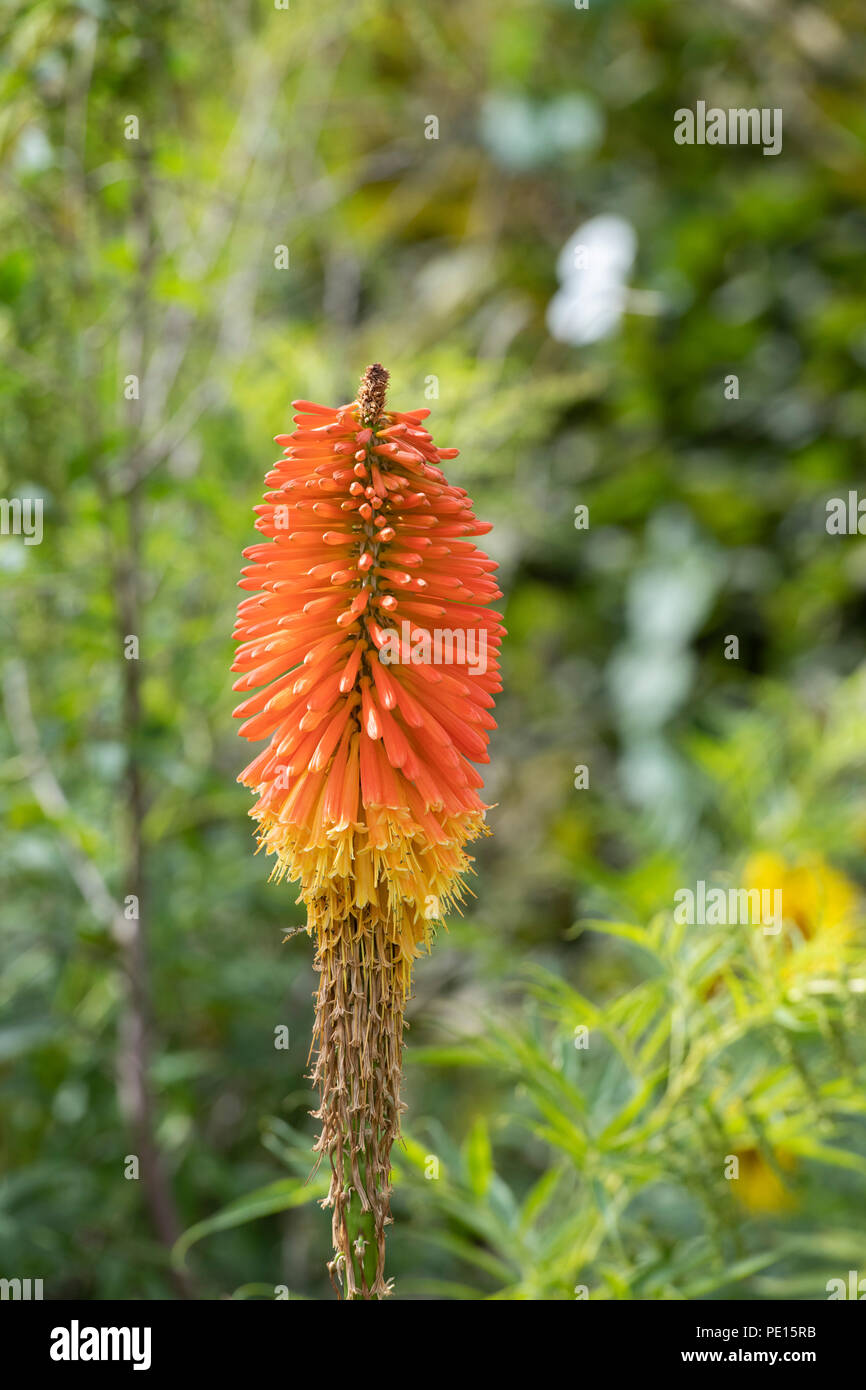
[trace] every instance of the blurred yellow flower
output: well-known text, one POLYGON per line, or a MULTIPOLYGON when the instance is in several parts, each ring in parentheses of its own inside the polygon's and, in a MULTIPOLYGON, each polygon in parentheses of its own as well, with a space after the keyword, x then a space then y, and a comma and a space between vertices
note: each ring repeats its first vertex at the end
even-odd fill
POLYGON ((839 971, 844 962, 847 947, 854 937, 858 910, 857 888, 848 878, 828 864, 820 855, 811 855, 791 864, 777 854, 762 852, 752 856, 744 867, 744 882, 748 889, 781 890, 782 916, 785 924, 791 924, 800 938, 790 929, 786 934, 787 943, 795 947, 793 959, 783 969, 786 976, 839 971))
MULTIPOLYGON (((739 1174, 733 1185, 734 1193, 742 1205, 754 1214, 772 1214, 791 1209, 796 1205, 795 1197, 784 1183, 775 1169, 755 1146, 748 1146, 734 1151, 738 1162, 739 1174)), ((795 1166, 794 1156, 786 1150, 781 1149, 774 1152, 775 1164, 784 1171, 792 1171, 795 1166)))
POLYGON ((752 856, 745 867, 744 875, 748 888, 782 889, 783 917, 794 922, 807 940, 819 934, 844 928, 846 936, 851 934, 857 901, 856 887, 846 877, 831 867, 820 856, 814 855, 791 866, 780 856, 769 853, 759 853, 752 856))

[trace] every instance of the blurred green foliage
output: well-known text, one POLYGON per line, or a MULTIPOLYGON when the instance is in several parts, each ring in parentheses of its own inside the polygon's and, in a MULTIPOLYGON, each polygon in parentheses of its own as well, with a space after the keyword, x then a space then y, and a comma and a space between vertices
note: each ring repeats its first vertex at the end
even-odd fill
POLYGON ((430 5, 374 0, 330 9, 178 0, 9 0, 0 88, 0 496, 44 499, 43 544, 0 536, 7 725, 1 734, 0 1235, 4 1274, 44 1278, 47 1296, 149 1298, 174 1294, 170 1258, 123 1163, 132 1149, 123 1111, 124 960, 99 892, 122 902, 140 856, 153 1030, 153 1125, 186 1236, 174 1255, 199 1295, 327 1297, 328 1224, 306 1179, 314 1124, 305 1076, 314 984, 306 936, 280 943, 302 914, 253 853, 229 681, 235 580, 275 434, 287 428, 291 397, 348 401, 368 360, 386 363, 396 406, 430 405, 436 442, 462 450, 450 471, 493 523, 510 637, 487 784, 494 836, 478 853, 477 899, 419 967, 407 1053, 407 1140, 399 1161, 390 1269, 402 1297, 608 1298, 823 1297, 826 1279, 863 1265, 866 1138, 863 1122, 864 607, 866 552, 859 537, 826 534, 825 501, 858 486, 866 403, 863 39, 853 3, 674 6, 651 0, 430 5), (580 348, 554 341, 545 322, 560 250, 582 222, 602 212, 625 219, 638 237, 625 312, 611 336, 580 348), (757 854, 787 865, 804 906, 777 943, 752 929, 675 928, 674 892, 701 879, 739 884, 757 854), (784 109, 784 151, 675 145, 672 113, 696 102, 784 109), (139 713, 130 725, 123 642, 129 601, 140 618, 139 713), (831 883, 844 929, 813 901, 831 883), (130 815, 130 763, 141 773, 141 816, 130 815), (740 1185, 722 1177, 727 1154, 742 1156, 740 1185))

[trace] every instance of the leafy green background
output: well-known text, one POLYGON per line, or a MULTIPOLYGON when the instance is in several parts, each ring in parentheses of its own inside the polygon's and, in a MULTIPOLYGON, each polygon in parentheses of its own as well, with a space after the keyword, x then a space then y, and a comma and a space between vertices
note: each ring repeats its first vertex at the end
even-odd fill
POLYGON ((325 1270, 330 1225, 306 1179, 313 1133, 306 1073, 314 976, 299 909, 253 851, 229 673, 235 582, 276 433, 288 428, 291 397, 348 401, 367 362, 384 361, 399 408, 429 404, 436 442, 462 450, 450 471, 493 525, 509 636, 487 783, 494 837, 479 849, 475 901, 418 967, 406 1063, 407 1130, 398 1165, 389 1261, 399 1297, 486 1298, 826 1297, 825 1280, 866 1268, 862 854, 865 830, 864 542, 825 531, 825 503, 859 484, 866 396, 863 34, 854 3, 695 6, 651 0, 557 0, 308 4, 6 0, 0 95, 0 496, 44 498, 44 543, 0 537, 6 720, 0 745, 2 1012, 0 1016, 0 1276, 43 1277, 47 1298, 332 1296, 325 1270), (809 914, 775 943, 748 929, 676 928, 672 895, 700 878, 736 883, 754 853, 772 854, 854 894, 844 942, 808 957, 809 914), (104 903, 125 898, 139 857, 153 1032, 153 1128, 184 1235, 172 1258, 123 1162, 133 1148, 121 1104, 126 964, 104 903), (580 224, 600 212, 626 218, 638 236, 627 310, 610 338, 580 347, 554 341, 545 322, 561 248, 580 224), (783 108, 784 151, 675 145, 673 111, 696 103, 783 108), (726 1155, 738 1154, 785 1196, 748 1203, 722 1174, 726 1155), (132 709, 122 641, 132 611, 140 644, 138 708, 132 709), (128 375, 141 377, 140 401, 123 398, 128 375))

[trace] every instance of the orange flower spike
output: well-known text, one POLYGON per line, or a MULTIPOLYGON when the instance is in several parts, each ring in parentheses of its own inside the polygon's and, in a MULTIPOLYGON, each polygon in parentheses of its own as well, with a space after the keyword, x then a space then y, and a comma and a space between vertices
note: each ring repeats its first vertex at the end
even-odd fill
POLYGON ((244 738, 272 740, 238 779, 254 791, 259 844, 276 857, 272 877, 298 882, 319 972, 312 1077, 320 1092, 318 1156, 329 1160, 334 1258, 328 1266, 336 1288, 346 1297, 383 1298, 392 1288, 384 1278, 385 1228, 390 1221, 390 1149, 399 1132, 403 1012, 414 958, 429 947, 436 921, 461 901, 472 862, 464 847, 487 831, 474 763, 486 761, 493 697, 500 689, 498 652, 505 629, 486 605, 502 596, 491 575, 497 566, 473 542, 491 528, 477 520, 465 490, 449 484, 438 465, 458 452, 438 449, 423 424, 430 411, 395 412, 384 409, 389 374, 377 363, 367 369, 355 402, 336 408, 295 400, 294 433, 275 437, 284 454, 271 468, 254 526, 267 540, 247 548, 240 587, 252 593, 238 607, 237 691, 252 692, 236 709, 244 738), (358 1240, 360 1212, 367 1213, 370 1255, 358 1240))

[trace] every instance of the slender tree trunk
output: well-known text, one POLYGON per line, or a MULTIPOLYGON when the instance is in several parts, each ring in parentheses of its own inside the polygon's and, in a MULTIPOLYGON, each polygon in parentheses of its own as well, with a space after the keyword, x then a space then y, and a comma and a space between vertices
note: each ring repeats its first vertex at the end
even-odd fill
MULTIPOLYGON (((141 647, 142 643, 142 556, 144 533, 142 486, 132 462, 129 485, 123 496, 124 532, 122 543, 114 549, 112 565, 122 689, 122 717, 126 754, 124 785, 122 896, 136 898, 137 914, 125 923, 122 946, 125 1000, 118 1041, 118 1080, 121 1102, 130 1124, 138 1157, 146 1202, 157 1238, 170 1251, 182 1229, 171 1184, 156 1137, 156 1115, 150 1080, 152 1053, 152 1029, 147 951, 147 895, 144 834, 145 802, 142 767, 141 647), (132 636, 140 646, 135 656, 128 655, 126 644, 132 636)), ((144 393, 149 352, 150 294, 156 251, 152 214, 149 154, 143 146, 136 161, 138 183, 134 198, 134 229, 138 244, 139 262, 130 296, 131 358, 128 371, 138 378, 138 396, 129 402, 129 457, 135 461, 144 434, 144 393)), ((183 1271, 172 1271, 172 1279, 180 1296, 191 1297, 191 1283, 183 1271)))

